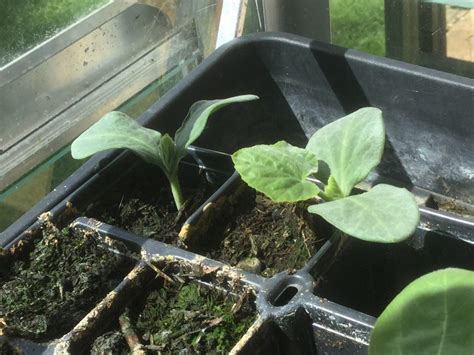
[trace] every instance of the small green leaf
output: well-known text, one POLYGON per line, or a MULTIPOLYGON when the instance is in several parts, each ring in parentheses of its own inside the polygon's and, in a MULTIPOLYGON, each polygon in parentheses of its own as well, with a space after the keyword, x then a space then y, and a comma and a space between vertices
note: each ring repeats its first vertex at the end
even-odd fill
POLYGON ((250 186, 263 193, 276 202, 293 202, 305 200, 316 196, 319 191, 318 187, 314 184, 306 180, 309 175, 317 171, 317 159, 312 153, 300 148, 291 145, 283 141, 279 141, 273 145, 257 145, 252 147, 240 149, 231 156, 235 167, 245 182, 250 186))
POLYGON ((324 197, 328 199, 330 201, 340 199, 345 197, 342 193, 333 176, 329 176, 328 182, 324 190, 324 197))
POLYGON ((371 335, 369 350, 369 355, 411 355, 428 354, 449 355, 474 354, 474 272, 460 269, 451 268, 433 272, 417 279, 407 286, 387 307, 377 321, 371 335))
POLYGON ((181 127, 176 132, 175 139, 179 160, 186 155, 186 148, 196 140, 202 133, 206 125, 209 116, 218 110, 230 104, 240 102, 250 101, 258 99, 258 96, 252 95, 242 95, 223 99, 198 101, 192 105, 181 127))
POLYGON ((368 107, 361 109, 323 127, 317 131, 310 139, 307 145, 306 149, 312 152, 321 160, 327 163, 336 182, 344 196, 349 196, 354 185, 366 178, 369 172, 380 163, 384 148, 385 134, 384 125, 381 111, 378 108, 368 107))
POLYGON ((71 153, 73 158, 78 159, 82 159, 90 156, 102 151, 110 149, 126 148, 132 150, 146 161, 157 164, 158 148, 161 137, 160 133, 154 130, 143 127, 124 113, 114 111, 107 114, 78 137, 71 145, 71 153))
POLYGON ((158 151, 161 162, 160 166, 165 173, 169 178, 178 171, 178 167, 179 161, 180 160, 176 159, 177 153, 176 147, 174 142, 168 134, 164 134, 161 138, 158 151))
POLYGON ((401 241, 413 234, 419 222, 419 210, 413 195, 407 190, 402 188, 398 188, 388 185, 381 184, 376 186, 368 192, 358 195, 347 197, 335 201, 309 206, 308 211, 319 215, 345 233, 349 235, 366 241, 386 243, 392 243, 401 241))

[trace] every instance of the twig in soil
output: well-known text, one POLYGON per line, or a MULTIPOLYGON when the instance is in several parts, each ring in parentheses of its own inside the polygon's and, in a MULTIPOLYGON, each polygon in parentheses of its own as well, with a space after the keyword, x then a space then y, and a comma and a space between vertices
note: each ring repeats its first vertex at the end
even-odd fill
POLYGON ((57 285, 59 290, 59 293, 61 301, 65 300, 64 299, 64 289, 62 284, 61 283, 57 283, 59 284, 57 285))
POLYGON ((312 257, 311 252, 307 244, 307 239, 303 229, 303 226, 301 226, 301 230, 300 232, 302 236, 305 248, 306 249, 308 253, 308 257, 312 257))
POLYGON ((122 205, 125 195, 122 195, 120 202, 118 206, 118 211, 120 211, 122 207, 122 205))
POLYGON ((236 303, 232 306, 232 313, 235 314, 240 310, 244 303, 248 298, 251 292, 247 290, 245 290, 240 296, 236 303))
POLYGON ((144 206, 140 206, 137 211, 139 212, 149 207, 147 206, 149 205, 142 205, 144 206))
POLYGON ((249 239, 251 244, 251 251, 253 255, 257 256, 259 251, 259 249, 257 244, 253 236, 251 235, 249 235, 249 239))
POLYGON ((127 314, 123 312, 123 314, 119 316, 119 322, 121 331, 133 355, 146 355, 147 353, 143 345, 141 344, 139 339, 131 324, 130 320, 127 314))
POLYGON ((203 333, 203 334, 210 329, 218 325, 222 322, 223 319, 219 317, 211 321, 209 325, 203 328, 197 329, 183 334, 174 340, 177 341, 190 335, 192 335, 198 333, 203 333))
POLYGON ((148 266, 154 270, 158 275, 162 277, 169 282, 172 283, 175 281, 169 276, 154 265, 152 263, 148 263, 148 266))
POLYGON ((178 275, 174 275, 174 277, 179 283, 184 284, 185 282, 185 280, 179 276, 178 275))
POLYGON ((0 318, 0 336, 6 335, 5 334, 5 330, 8 326, 6 321, 4 317, 0 318))

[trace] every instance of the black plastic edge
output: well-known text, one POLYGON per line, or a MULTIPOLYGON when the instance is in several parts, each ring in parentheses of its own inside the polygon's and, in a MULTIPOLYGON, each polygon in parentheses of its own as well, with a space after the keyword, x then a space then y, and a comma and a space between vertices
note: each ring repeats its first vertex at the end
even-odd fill
MULTIPOLYGON (((0 234, 0 247, 8 247, 21 237, 25 231, 32 228, 34 229, 38 224, 38 218, 42 213, 49 212, 53 220, 57 216, 63 213, 68 207, 68 202, 81 195, 83 189, 89 184, 93 184, 102 172, 113 167, 115 164, 119 164, 128 157, 133 157, 133 153, 126 151, 122 151, 114 150, 114 151, 102 153, 92 158, 50 193, 47 195, 30 210, 0 234)), ((193 164, 202 169, 212 171, 221 174, 225 173, 229 175, 233 172, 233 167, 229 155, 227 154, 199 147, 191 146, 188 149, 189 155, 180 163, 185 164, 193 164)))
MULTIPOLYGON (((474 92, 474 80, 443 72, 387 58, 380 57, 360 52, 355 50, 342 48, 328 43, 319 42, 295 35, 280 33, 256 33, 233 40, 219 48, 196 68, 183 80, 169 91, 146 111, 137 121, 147 127, 165 107, 176 102, 188 92, 213 65, 242 47, 253 47, 257 49, 269 43, 283 43, 304 48, 316 48, 320 51, 344 56, 353 60, 361 61, 395 70, 407 72, 433 80, 447 82, 451 85, 458 86, 465 86, 474 92)), ((108 163, 121 152, 116 150, 99 154, 93 157, 68 178, 4 231, 0 235, 0 245, 6 244, 22 232, 25 228, 33 223, 40 214, 49 210, 63 199, 103 166, 108 163)))

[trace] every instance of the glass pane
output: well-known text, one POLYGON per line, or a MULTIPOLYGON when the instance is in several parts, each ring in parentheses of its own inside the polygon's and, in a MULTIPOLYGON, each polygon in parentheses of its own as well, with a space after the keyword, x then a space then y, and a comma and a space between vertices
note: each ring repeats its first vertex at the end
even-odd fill
POLYGON ((0 36, 0 68, 15 58, 26 52, 47 39, 53 36, 65 28, 110 0, 19 0, 2 0, 0 3, 0 28, 2 32, 0 36))
MULTIPOLYGON (((39 166, 9 188, 0 193, 0 232, 5 229, 63 181, 79 167, 85 162, 72 159, 69 146, 67 146, 39 166)), ((195 58, 190 58, 179 66, 164 76, 153 83, 145 89, 116 109, 126 113, 135 118, 141 115, 154 102, 182 79, 186 73, 193 69, 199 63, 195 58)))
MULTIPOLYGON (((6 146, 0 153, 0 191, 0 231, 7 227, 73 172, 82 163, 71 159, 68 144, 85 129, 108 111, 119 109, 137 118, 155 101, 184 77, 208 54, 212 52, 217 32, 218 7, 215 0, 200 0, 191 2, 187 0, 147 0, 147 5, 130 2, 109 2, 99 10, 55 37, 53 41, 63 38, 65 33, 79 36, 59 51, 42 53, 33 69, 17 73, 7 70, 11 65, 24 64, 24 59, 37 52, 37 48, 25 56, 3 68, 6 75, 0 76, 0 98, 0 107, 4 114, 0 120, 3 130, 0 134, 0 143, 6 146), (28 173, 12 184, 15 169, 28 171, 28 173), (17 130, 10 145, 5 145, 5 137, 12 135, 13 129, 17 130), (12 165, 11 170, 5 165, 12 165)), ((65 0, 60 7, 70 3, 65 0)))

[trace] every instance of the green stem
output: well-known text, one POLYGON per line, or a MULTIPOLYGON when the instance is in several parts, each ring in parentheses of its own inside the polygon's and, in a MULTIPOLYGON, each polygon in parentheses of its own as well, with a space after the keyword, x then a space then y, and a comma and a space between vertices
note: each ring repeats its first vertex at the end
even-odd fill
POLYGON ((318 195, 326 202, 328 202, 332 201, 332 198, 327 194, 323 191, 321 190, 318 195))
POLYGON ((182 207, 184 203, 183 196, 181 190, 180 184, 179 182, 177 172, 170 177, 169 178, 172 193, 178 212, 182 207))
POLYGON ((319 195, 322 198, 327 202, 328 202, 340 199, 345 197, 342 193, 340 189, 332 175, 328 178, 328 182, 326 186, 324 187, 324 191, 320 191, 319 195))

